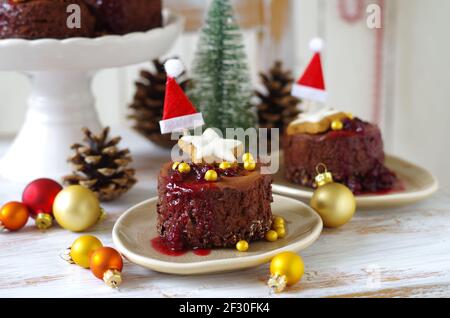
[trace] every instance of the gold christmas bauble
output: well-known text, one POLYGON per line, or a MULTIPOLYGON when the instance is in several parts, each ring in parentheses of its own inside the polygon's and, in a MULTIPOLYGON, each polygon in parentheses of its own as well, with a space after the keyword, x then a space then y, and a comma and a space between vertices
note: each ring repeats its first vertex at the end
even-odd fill
POLYGON ((73 262, 78 265, 85 268, 89 268, 90 264, 90 258, 93 252, 104 246, 99 239, 94 236, 88 235, 84 235, 75 240, 70 249, 70 255, 73 262))
POLYGON ((65 229, 75 232, 83 231, 96 224, 102 215, 102 210, 99 201, 94 193, 90 190, 82 186, 74 185, 66 188, 59 192, 54 201, 53 206, 53 214, 58 224, 65 229))
POLYGON ((297 283, 302 277, 304 273, 304 265, 303 261, 300 256, 292 252, 284 252, 275 256, 272 260, 270 266, 270 271, 271 275, 268 281, 269 286, 273 292, 282 292, 286 286, 291 286, 297 283))
POLYGON ((356 204, 354 196, 350 189, 340 183, 330 182, 318 187, 315 191, 311 199, 311 207, 318 212, 322 219, 325 226, 328 227, 338 227, 344 225, 352 219, 356 209, 356 204))

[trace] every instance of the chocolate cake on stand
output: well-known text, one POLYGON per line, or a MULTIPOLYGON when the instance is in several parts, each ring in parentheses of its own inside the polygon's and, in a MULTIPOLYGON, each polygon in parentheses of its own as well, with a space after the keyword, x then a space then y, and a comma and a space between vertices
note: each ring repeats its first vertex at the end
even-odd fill
POLYGON ((67 172, 66 160, 70 153, 70 145, 77 140, 83 126, 95 131, 100 131, 100 124, 94 106, 95 102, 91 89, 91 81, 95 71, 106 68, 126 66, 156 58, 167 52, 183 29, 183 18, 164 12, 164 26, 144 32, 136 32, 121 36, 111 35, 94 38, 68 38, 63 40, 51 39, 26 40, 22 39, 0 39, 0 48, 1 52, 0 69, 6 71, 18 71, 26 73, 32 81, 32 91, 29 100, 29 108, 24 125, 10 148, 0 163, 0 175, 6 179, 24 182, 44 176, 58 179, 67 172))

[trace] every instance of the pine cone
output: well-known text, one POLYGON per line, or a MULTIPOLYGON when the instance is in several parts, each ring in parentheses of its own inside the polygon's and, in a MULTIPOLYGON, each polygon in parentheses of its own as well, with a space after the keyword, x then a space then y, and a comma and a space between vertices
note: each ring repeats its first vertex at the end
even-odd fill
MULTIPOLYGON (((257 107, 260 128, 280 128, 280 136, 282 136, 287 125, 296 118, 299 113, 298 105, 300 100, 291 95, 291 89, 294 82, 290 71, 284 71, 282 67, 282 62, 277 61, 271 69, 268 74, 260 73, 260 77, 267 91, 263 92, 255 91, 256 94, 259 99, 259 103, 257 107)), ((270 137, 270 130, 269 132, 269 139, 270 137)))
MULTIPOLYGON (((159 121, 162 119, 165 94, 166 74, 164 67, 164 63, 154 59, 153 63, 155 72, 151 72, 143 69, 140 74, 140 79, 135 83, 136 89, 134 100, 130 106, 132 113, 128 118, 134 120, 134 124, 133 128, 148 139, 161 147, 170 148, 174 146, 178 141, 171 140, 171 134, 167 134, 161 135, 160 130, 159 121)), ((184 91, 188 83, 188 80, 180 82, 180 86, 184 91)))
POLYGON ((132 160, 129 149, 120 150, 117 146, 121 139, 119 136, 108 140, 109 127, 107 127, 97 136, 92 134, 89 129, 83 128, 85 145, 77 143, 71 147, 76 153, 67 160, 73 165, 74 169, 73 174, 63 178, 64 184, 71 185, 81 185, 93 191, 101 201, 110 201, 115 199, 130 189, 136 183, 135 174, 135 170, 127 167, 132 160))

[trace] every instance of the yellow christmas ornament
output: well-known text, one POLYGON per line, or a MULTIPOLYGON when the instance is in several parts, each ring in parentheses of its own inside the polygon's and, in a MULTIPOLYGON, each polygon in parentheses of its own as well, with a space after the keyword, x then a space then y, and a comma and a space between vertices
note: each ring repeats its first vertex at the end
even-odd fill
POLYGON ((297 283, 302 277, 304 273, 304 264, 300 256, 294 253, 290 252, 284 252, 275 256, 272 260, 270 266, 270 271, 271 275, 267 283, 272 290, 274 292, 278 293, 283 291, 287 286, 291 286, 297 283))
POLYGON ((352 219, 356 209, 356 203, 354 195, 349 188, 341 184, 333 182, 332 174, 328 172, 326 166, 322 164, 319 164, 316 169, 318 174, 315 179, 318 187, 314 192, 310 203, 312 208, 318 212, 322 219, 325 226, 328 227, 338 227, 344 225, 352 219))
POLYGON ((84 235, 75 240, 72 245, 67 251, 68 257, 63 257, 70 263, 74 263, 82 267, 86 268, 90 268, 90 257, 95 251, 103 246, 102 242, 94 236, 88 235, 84 235))
POLYGON ((75 232, 83 231, 89 228, 98 222, 103 213, 99 201, 94 193, 90 190, 82 186, 74 185, 61 190, 56 197, 53 204, 53 214, 58 224, 65 229, 75 232))

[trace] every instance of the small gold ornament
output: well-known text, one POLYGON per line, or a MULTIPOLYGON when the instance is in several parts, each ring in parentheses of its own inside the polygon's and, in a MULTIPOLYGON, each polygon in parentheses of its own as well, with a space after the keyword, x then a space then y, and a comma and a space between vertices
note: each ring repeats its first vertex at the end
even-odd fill
POLYGON ((352 113, 348 112, 346 114, 347 118, 351 120, 354 119, 354 115, 352 113))
POLYGON ((304 273, 304 265, 303 261, 300 256, 294 253, 290 252, 284 252, 275 256, 272 260, 270 266, 270 270, 271 276, 268 281, 268 285, 272 290, 274 292, 278 293, 283 291, 286 286, 291 286, 297 283, 302 277, 304 273))
POLYGON ((244 240, 240 240, 236 245, 236 249, 240 252, 246 252, 249 248, 249 244, 248 242, 244 240))
POLYGON ((229 162, 221 162, 219 166, 219 167, 221 170, 225 170, 231 168, 232 166, 233 165, 229 162))
POLYGON ((204 177, 206 181, 208 181, 212 182, 217 181, 218 177, 218 175, 216 171, 214 170, 209 170, 205 173, 205 177, 204 177))
POLYGON ((312 208, 316 210, 321 217, 325 226, 328 227, 338 227, 344 225, 352 219, 356 209, 356 202, 353 194, 348 187, 338 183, 333 182, 332 174, 328 172, 326 166, 322 164, 319 164, 316 169, 318 174, 315 179, 318 187, 314 192, 310 203, 312 208), (325 170, 320 171, 321 166, 325 170))
POLYGON ((286 226, 285 225, 285 221, 282 217, 278 216, 276 216, 275 218, 274 216, 272 227, 275 229, 282 227, 286 226))
POLYGON ((53 220, 53 219, 51 215, 46 213, 39 213, 36 218, 35 223, 36 227, 40 230, 45 230, 50 228, 51 226, 52 228, 53 220))
POLYGON ((172 165, 172 170, 177 170, 177 169, 180 164, 180 162, 174 162, 172 165))
POLYGON ((245 161, 244 164, 244 169, 246 169, 248 171, 252 171, 256 169, 256 163, 253 161, 245 161))
POLYGON ((243 154, 242 158, 243 162, 245 162, 249 161, 253 162, 255 161, 253 156, 252 154, 248 152, 248 153, 243 154))
POLYGON ((341 120, 333 120, 331 124, 331 129, 335 131, 342 130, 343 128, 343 124, 341 120))
POLYGON ((286 236, 286 232, 285 227, 279 227, 275 229, 275 230, 277 234, 278 238, 284 238, 286 236))
POLYGON ((269 230, 265 235, 265 239, 268 241, 273 242, 277 241, 278 237, 278 236, 277 232, 273 230, 269 230))
POLYGON ((89 228, 98 222, 102 215, 102 210, 99 201, 94 193, 90 190, 82 186, 74 185, 75 186, 70 186, 60 191, 56 197, 53 204, 53 214, 58 224, 65 229, 75 232, 83 231, 89 228))
POLYGON ((70 248, 69 255, 70 259, 66 260, 70 263, 74 263, 84 268, 89 268, 90 264, 90 258, 94 251, 95 251, 103 246, 102 242, 94 236, 88 235, 84 235, 75 240, 70 248))
POLYGON ((186 174, 190 172, 191 168, 189 164, 187 163, 180 163, 178 166, 178 171, 181 173, 186 173, 186 174))

